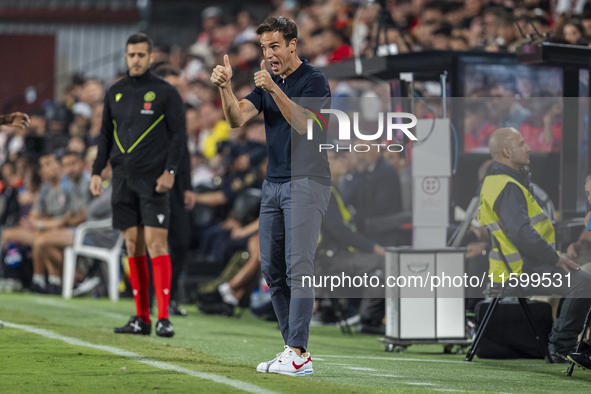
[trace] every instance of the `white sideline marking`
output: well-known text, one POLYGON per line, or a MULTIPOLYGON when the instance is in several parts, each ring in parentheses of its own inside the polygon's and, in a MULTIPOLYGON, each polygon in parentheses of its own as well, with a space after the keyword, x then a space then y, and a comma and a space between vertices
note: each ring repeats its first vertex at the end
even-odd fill
POLYGON ((404 358, 382 357, 358 356, 329 355, 319 355, 319 357, 330 358, 340 358, 363 359, 379 360, 398 361, 402 361, 425 362, 448 363, 471 364, 464 361, 439 360, 421 359, 404 358))
POLYGON ((412 382, 403 382, 401 383, 410 385, 425 386, 433 386, 436 384, 430 383, 412 382))
POLYGON ((433 391, 450 392, 467 392, 463 390, 449 389, 441 388, 437 388, 432 390, 435 390, 433 391))
POLYGON ((321 358, 316 358, 316 357, 312 360, 315 361, 325 361, 325 360, 321 358))
POLYGON ((259 394, 277 394, 276 392, 270 391, 249 383, 244 382, 209 373, 191 370, 167 363, 147 358, 135 353, 121 349, 109 346, 97 345, 71 337, 67 337, 50 331, 29 326, 4 322, 4 326, 19 329, 40 335, 46 338, 57 339, 74 346, 82 346, 104 351, 134 360, 160 369, 173 371, 190 375, 199 378, 213 381, 217 383, 225 384, 247 392, 259 394))
POLYGON ((398 378, 402 377, 398 375, 380 374, 373 374, 372 376, 385 377, 398 378))
POLYGON ((115 319, 128 319, 129 316, 118 313, 107 312, 105 311, 93 309, 82 308, 63 302, 51 299, 41 298, 36 298, 36 302, 41 304, 53 306, 60 308, 74 310, 83 312, 88 313, 96 314, 115 319))
POLYGON ((358 367, 344 367, 347 369, 361 371, 377 371, 377 370, 372 368, 358 367))

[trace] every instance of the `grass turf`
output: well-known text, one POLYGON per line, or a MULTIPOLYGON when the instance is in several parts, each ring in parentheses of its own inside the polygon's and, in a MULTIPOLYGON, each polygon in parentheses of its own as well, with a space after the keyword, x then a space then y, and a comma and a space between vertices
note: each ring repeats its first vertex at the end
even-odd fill
MULTIPOLYGON (((40 328, 97 345, 106 345, 134 352, 146 357, 192 370, 206 372, 249 383, 268 390, 285 393, 308 391, 323 393, 427 393, 442 392, 547 393, 588 391, 591 376, 589 372, 576 369, 573 377, 565 377, 566 365, 548 365, 542 360, 476 360, 471 363, 463 363, 464 355, 442 355, 442 346, 412 346, 403 354, 385 353, 376 336, 344 336, 337 327, 312 327, 309 346, 314 362, 314 375, 298 378, 256 373, 254 367, 261 361, 272 358, 282 347, 282 340, 275 323, 262 322, 245 313, 241 318, 202 315, 189 305, 189 316, 172 318, 177 334, 171 339, 155 337, 113 335, 112 327, 124 324, 134 310, 131 299, 113 303, 107 300, 79 299, 66 301, 56 297, 16 294, 0 296, 0 320, 40 328)), ((211 393, 240 392, 236 388, 172 371, 164 370, 103 351, 68 344, 6 326, 0 333, 0 392, 14 393, 61 392, 163 392, 170 393, 197 392, 211 393)))

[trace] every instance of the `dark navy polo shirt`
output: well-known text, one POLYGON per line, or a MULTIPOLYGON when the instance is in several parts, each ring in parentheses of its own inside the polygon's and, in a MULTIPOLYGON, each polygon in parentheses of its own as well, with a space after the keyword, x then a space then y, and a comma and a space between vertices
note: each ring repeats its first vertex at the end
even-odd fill
MULTIPOLYGON (((268 182, 283 183, 295 179, 307 177, 326 185, 330 185, 330 173, 326 150, 319 151, 320 144, 326 143, 326 129, 322 130, 315 125, 313 131, 313 140, 308 140, 306 134, 302 135, 295 131, 284 117, 271 95, 262 89, 257 87, 245 98, 254 104, 259 112, 263 112, 269 161, 266 178, 268 182)), ((284 79, 277 75, 271 74, 273 80, 290 100, 301 97, 308 98, 318 98, 318 100, 313 99, 298 101, 302 106, 318 111, 322 108, 330 108, 330 101, 331 93, 326 76, 316 68, 310 65, 307 60, 303 60, 302 64, 294 71, 284 79)))

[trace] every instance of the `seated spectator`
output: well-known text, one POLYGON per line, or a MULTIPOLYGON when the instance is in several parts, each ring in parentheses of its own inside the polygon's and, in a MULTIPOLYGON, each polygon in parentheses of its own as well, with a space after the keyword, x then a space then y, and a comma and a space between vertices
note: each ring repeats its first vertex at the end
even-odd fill
MULTIPOLYGON (((65 227, 68 221, 72 216, 70 210, 72 199, 70 192, 61 181, 62 169, 55 153, 46 153, 39 159, 41 175, 45 183, 40 192, 39 197, 28 216, 21 217, 19 225, 6 229, 2 235, 2 240, 5 251, 9 244, 18 244, 32 247, 37 236, 44 232, 51 232, 57 229, 65 227)), ((44 260, 38 255, 33 257, 33 279, 31 290, 35 292, 44 292, 48 290, 45 277, 46 269, 44 260)), ((50 278, 50 289, 53 294, 57 292, 62 279, 54 273, 50 278)), ((56 258, 61 259, 61 255, 56 258)))
POLYGON ((235 199, 242 190, 249 187, 255 187, 257 183, 257 177, 249 175, 249 170, 251 166, 251 155, 258 157, 258 146, 265 147, 259 144, 253 144, 241 145, 230 143, 220 145, 224 163, 227 169, 225 173, 217 183, 215 191, 200 193, 195 194, 195 203, 204 205, 220 207, 223 212, 222 216, 226 217, 235 199))
POLYGON ((237 198, 232 210, 231 219, 234 223, 230 234, 229 243, 222 247, 229 252, 223 257, 228 261, 224 261, 225 267, 220 277, 213 281, 205 283, 199 286, 199 300, 202 304, 199 309, 206 313, 224 313, 230 315, 234 305, 248 306, 250 293, 256 285, 257 280, 260 276, 260 266, 258 224, 259 209, 261 197, 261 191, 253 188, 245 191, 237 198))
POLYGON ((61 283, 63 259, 63 252, 64 248, 73 244, 74 238, 74 228, 86 220, 86 207, 91 198, 90 189, 90 179, 84 171, 85 162, 82 155, 74 152, 66 152, 62 158, 62 167, 66 176, 62 181, 63 188, 69 193, 70 198, 68 208, 63 225, 52 229, 52 231, 44 231, 36 234, 33 245, 33 257, 46 267, 50 281, 53 286, 51 293, 61 294, 61 283))
MULTIPOLYGON (((351 213, 345 205, 336 187, 337 182, 340 176, 345 174, 347 170, 347 165, 344 153, 327 152, 331 172, 332 194, 321 228, 321 233, 315 259, 315 268, 314 275, 339 275, 343 272, 351 276, 372 272, 384 266, 385 248, 362 234, 358 233, 355 228, 351 213)), ((316 319, 324 323, 329 322, 322 313, 317 313, 316 319)), ((316 300, 315 305, 315 313, 319 311, 320 300, 316 300)), ((322 295, 319 288, 316 294, 322 295)), ((324 296, 333 296, 333 294, 324 294, 324 296)))
POLYGON ((5 187, 7 186, 14 189, 18 189, 23 186, 23 180, 16 172, 16 168, 12 161, 7 161, 0 166, 1 176, 5 187))
POLYGON ((222 110, 210 103, 205 103, 200 108, 200 114, 202 121, 203 129, 200 134, 199 139, 199 148, 206 159, 210 159, 214 157, 217 152, 217 146, 218 142, 225 141, 230 137, 231 129, 227 122, 224 120, 222 110))
POLYGON ((327 28, 323 30, 322 37, 325 52, 328 53, 327 58, 328 64, 334 64, 353 57, 354 55, 353 48, 346 42, 342 32, 333 28, 327 28))
POLYGON ((566 43, 572 45, 578 45, 580 40, 585 37, 585 31, 583 26, 579 21, 572 20, 566 23, 562 29, 562 35, 566 43))
POLYGON ((255 24, 253 20, 253 16, 250 11, 242 10, 237 14, 236 18, 236 22, 238 30, 238 33, 233 43, 238 45, 245 42, 251 42, 257 40, 256 28, 255 24))
POLYGON ((213 172, 206 163, 206 161, 203 156, 200 152, 195 152, 191 157, 191 185, 193 189, 194 189, 201 185, 209 188, 213 188, 213 182, 214 174, 213 172))
POLYGON ((65 106, 57 106, 50 109, 47 116, 48 120, 48 129, 44 136, 44 149, 50 152, 54 152, 60 149, 66 149, 69 139, 67 132, 67 129, 69 113, 65 106))
POLYGON ((466 51, 470 49, 468 41, 465 37, 461 36, 453 36, 450 38, 449 45, 449 49, 455 51, 466 51))
POLYGON ((39 174, 39 168, 38 164, 35 164, 25 156, 24 156, 17 161, 17 173, 22 174, 23 186, 18 189, 18 194, 17 198, 19 209, 19 217, 24 217, 28 216, 31 209, 37 200, 42 184, 42 180, 39 174))
POLYGON ((368 152, 358 152, 354 154, 357 161, 357 167, 350 178, 344 183, 341 194, 345 203, 354 207, 356 211, 355 221, 358 231, 381 245, 388 246, 395 246, 400 245, 404 238, 397 229, 383 229, 370 225, 371 220, 397 214, 402 210, 401 189, 397 170, 385 160, 382 151, 372 147, 368 152))
POLYGON ((220 314, 228 316, 233 316, 235 306, 245 307, 249 306, 249 298, 252 291, 256 286, 257 280, 260 276, 260 261, 259 238, 258 233, 249 238, 247 243, 246 252, 237 252, 228 263, 226 267, 219 277, 212 281, 203 283, 199 287, 197 300, 199 309, 204 313, 209 314, 220 314))
POLYGON ((102 117, 104 105, 103 103, 98 103, 93 107, 92 114, 90 121, 89 131, 86 137, 86 141, 89 146, 94 146, 98 144, 98 140, 100 135, 100 131, 102 122, 102 117))
POLYGON ((450 47, 452 30, 452 26, 447 23, 442 23, 439 28, 434 31, 433 30, 431 42, 432 44, 432 49, 437 50, 447 50, 451 49, 450 47))
POLYGON ((86 151, 86 144, 83 138, 78 136, 69 139, 67 146, 67 151, 72 152, 74 152, 80 154, 84 154, 86 151))
MULTIPOLYGON (((195 233, 199 235, 192 241, 200 245, 199 249, 213 260, 220 262, 227 262, 227 251, 217 247, 218 242, 227 242, 229 233, 236 225, 229 214, 236 199, 245 189, 252 188, 260 189, 266 173, 261 169, 265 163, 266 151, 264 145, 252 142, 247 142, 243 145, 227 142, 219 146, 220 153, 214 161, 218 162, 220 167, 209 168, 202 165, 200 170, 193 173, 194 181, 201 180, 206 182, 196 186, 195 203, 203 207, 197 207, 197 212, 201 212, 206 207, 211 207, 207 223, 202 223, 195 233), (215 174, 211 180, 211 171, 215 174)), ((203 159, 194 158, 195 162, 203 159)))
POLYGON ((502 128, 492 133, 489 143, 490 150, 493 161, 482 187, 478 218, 481 224, 489 228, 493 242, 493 250, 489 253, 490 271, 497 283, 502 282, 500 275, 504 274, 506 278, 509 273, 506 264, 519 275, 523 272, 529 275, 536 273, 563 276, 569 273, 569 283, 556 284, 550 288, 539 287, 535 289, 537 294, 559 295, 563 296, 557 317, 550 335, 548 347, 555 363, 568 363, 566 356, 575 349, 578 334, 591 304, 588 293, 591 289, 591 274, 581 270, 579 266, 564 255, 559 255, 553 246, 555 238, 554 229, 550 220, 532 195, 528 179, 520 169, 529 164, 529 148, 518 131, 510 128, 502 128))
POLYGON ((493 132, 498 128, 486 120, 487 110, 484 102, 474 101, 471 102, 467 102, 465 107, 464 134, 464 150, 467 152, 488 152, 488 139, 493 132))

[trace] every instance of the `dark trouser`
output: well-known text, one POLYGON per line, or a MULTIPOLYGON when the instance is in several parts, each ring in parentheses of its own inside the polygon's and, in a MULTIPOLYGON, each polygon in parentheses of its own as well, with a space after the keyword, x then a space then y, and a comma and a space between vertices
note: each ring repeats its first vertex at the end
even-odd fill
POLYGON ((331 194, 330 188, 308 178, 303 178, 284 183, 276 183, 264 181, 262 189, 262 198, 259 222, 261 265, 263 275, 270 289, 271 298, 285 344, 292 347, 307 348, 310 322, 312 317, 314 300, 314 288, 302 288, 302 276, 307 275, 311 277, 314 275, 314 259, 321 225, 331 194))
MULTIPOLYGON (((560 301, 555 322, 549 337, 549 351, 556 352, 562 354, 567 354, 575 350, 578 335, 581 333, 585 318, 591 306, 591 274, 583 270, 579 271, 571 271, 570 286, 566 278, 562 276, 562 286, 551 287, 544 290, 549 294, 556 294, 564 297, 560 301)), ((555 272, 566 273, 561 268, 554 268, 553 275, 555 272)), ((537 287, 538 291, 544 289, 543 287, 537 287)), ((552 283, 556 283, 555 278, 552 283)))

